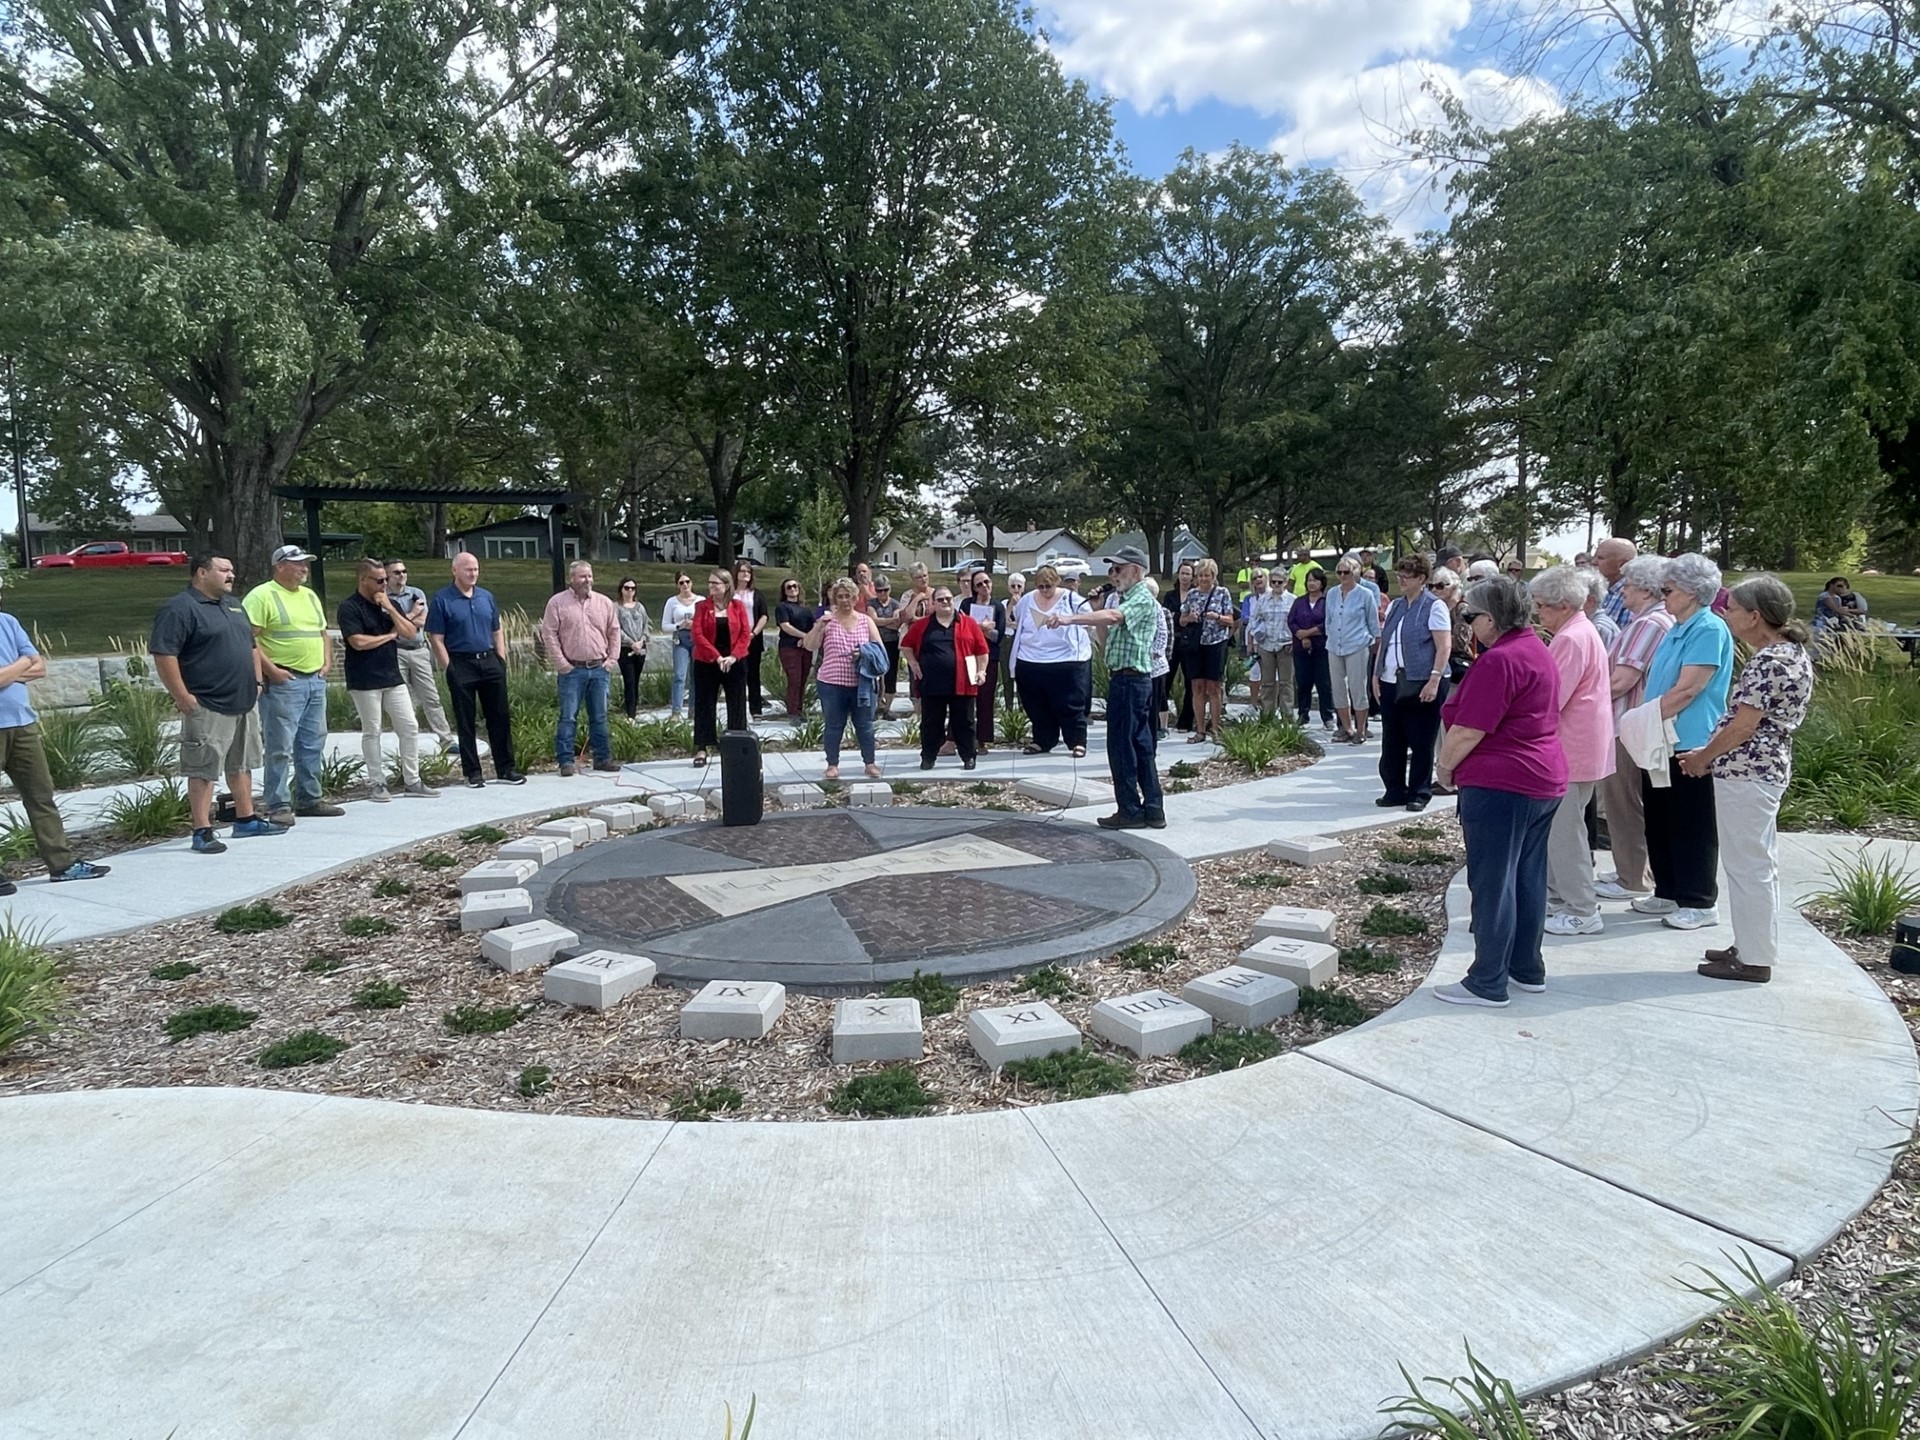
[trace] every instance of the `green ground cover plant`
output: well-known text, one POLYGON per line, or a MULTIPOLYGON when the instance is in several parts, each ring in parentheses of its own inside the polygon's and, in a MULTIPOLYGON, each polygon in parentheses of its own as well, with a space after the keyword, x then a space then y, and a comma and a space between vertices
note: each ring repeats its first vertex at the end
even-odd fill
POLYGON ((951 1013, 958 1002, 961 992, 937 973, 926 973, 916 970, 912 979, 894 982, 885 992, 889 998, 914 998, 919 1001, 923 1018, 951 1013))
POLYGON ((1290 888, 1296 883, 1295 878, 1290 875, 1278 872, 1261 872, 1237 876, 1233 883, 1240 888, 1267 890, 1290 888))
POLYGON ((1229 1071, 1270 1058, 1281 1053, 1283 1047, 1277 1037, 1265 1030, 1220 1029, 1189 1042, 1177 1054, 1187 1064, 1213 1072, 1229 1071))
POLYGON ((1382 873, 1362 876, 1355 883, 1355 888, 1358 893, 1370 895, 1395 895, 1407 893, 1413 888, 1412 882, 1403 876, 1382 873))
POLYGON ((523 1068, 518 1077, 516 1087, 519 1093, 526 1098, 535 1098, 551 1089, 553 1081, 551 1068, 543 1065, 530 1065, 523 1068))
POLYGON ((386 877, 377 882, 373 888, 373 895, 377 898, 401 898, 413 894, 413 885, 395 877, 386 877))
POLYGON ((342 925, 343 934, 355 938, 372 938, 396 933, 398 927, 389 919, 383 916, 358 915, 347 918, 342 925))
POLYGON ((675 1095, 669 1104, 668 1115, 672 1120, 700 1122, 710 1120, 717 1112, 738 1110, 745 1100, 742 1092, 729 1084, 692 1087, 675 1095))
POLYGON ((1137 942, 1119 951, 1116 957, 1125 968, 1148 972, 1161 970, 1174 963, 1180 958, 1176 947, 1167 943, 1137 942))
POLYGON ((310 958, 302 965, 302 972, 312 974, 330 974, 342 968, 345 963, 340 957, 330 954, 322 954, 310 958))
POLYGON ((877 1071, 855 1076, 836 1089, 827 1106, 833 1113, 877 1117, 900 1117, 924 1114, 938 1103, 939 1095, 924 1088, 917 1073, 908 1065, 892 1065, 877 1071))
POLYGON ((1344 1028, 1359 1024, 1369 1018, 1371 1012, 1359 1001, 1343 992, 1330 988, 1305 987, 1300 990, 1298 1012, 1302 1018, 1314 1020, 1330 1028, 1344 1028))
POLYGON ((225 910, 213 922, 214 928, 221 933, 231 935, 260 933, 284 927, 292 923, 294 917, 289 913, 278 910, 267 900, 259 900, 225 910))
POLYGON ((1424 842, 1441 840, 1444 833, 1440 827, 1423 824, 1403 826, 1395 833, 1401 838, 1424 842))
POLYGON ((459 840, 465 844, 496 844, 507 840, 507 832, 492 824, 483 824, 460 831, 459 840))
POLYGON ((1426 866, 1431 865, 1448 865, 1454 863, 1454 858, 1450 853, 1429 846, 1407 847, 1383 844, 1376 853, 1383 863, 1426 866))
POLYGON ((1027 991, 1048 999, 1065 999, 1081 993, 1079 988, 1067 971, 1055 966, 1043 966, 1029 973, 1024 980, 1027 991))
POLYGON ((401 1008, 410 997, 403 987, 388 981, 373 981, 362 986, 353 994, 351 1003, 357 1008, 369 1010, 385 1010, 401 1008))
POLYGON ((201 973, 202 967, 187 961, 176 961, 154 967, 148 972, 151 978, 166 981, 176 981, 188 978, 195 974, 201 973))
POLYGON ((1402 960, 1398 954, 1385 950, 1377 950, 1370 945, 1362 945, 1343 948, 1339 954, 1339 964, 1341 969, 1350 973, 1364 975, 1391 973, 1399 970, 1402 960))
POLYGON ((238 1032, 249 1028, 258 1017, 256 1012, 245 1010, 224 1002, 190 1008, 177 1012, 166 1019, 162 1027, 170 1042, 175 1044, 199 1034, 238 1032))
POLYGON ((457 858, 443 851, 426 851, 415 858, 415 863, 427 869, 444 869, 451 868, 460 863, 457 858))
POLYGON ((1361 932, 1367 936, 1400 937, 1420 935, 1427 933, 1429 926, 1426 918, 1391 906, 1375 904, 1361 922, 1361 932))
POLYGON ((1199 766, 1189 761, 1182 760, 1174 763, 1166 772, 1167 778, 1178 780, 1189 780, 1197 778, 1202 774, 1199 766))
POLYGON ((1135 1079, 1135 1068, 1125 1062, 1100 1056, 1083 1048, 1030 1059, 1011 1062, 1004 1067, 1005 1074, 1020 1083, 1060 1094, 1070 1099, 1130 1091, 1135 1079))
POLYGON ((261 1068, 271 1070, 326 1063, 349 1048, 349 1042, 308 1028, 262 1049, 256 1060, 261 1068))
POLYGON ((499 1033, 514 1025, 522 1017, 518 1007, 491 1008, 467 1005, 443 1013, 443 1024, 450 1032, 460 1035, 478 1035, 499 1033))
POLYGON ((45 944, 43 933, 36 928, 17 925, 11 917, 0 923, 0 1055, 20 1042, 51 1035, 66 1007, 66 990, 54 952, 45 944))

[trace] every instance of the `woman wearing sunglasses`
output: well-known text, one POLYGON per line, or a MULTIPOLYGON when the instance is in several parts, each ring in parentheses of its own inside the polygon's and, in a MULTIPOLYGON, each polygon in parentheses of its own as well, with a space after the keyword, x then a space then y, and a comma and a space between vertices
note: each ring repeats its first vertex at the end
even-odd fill
POLYGON ((778 653, 786 684, 785 705, 788 718, 794 724, 801 723, 804 707, 804 689, 809 667, 809 656, 803 642, 815 623, 815 607, 804 602, 801 581, 790 577, 782 583, 774 617, 779 634, 778 653))
POLYGON ((637 582, 631 577, 624 577, 618 586, 616 604, 621 643, 619 668, 622 679, 622 703, 625 716, 630 720, 637 718, 641 678, 646 661, 650 630, 649 616, 637 597, 637 582))

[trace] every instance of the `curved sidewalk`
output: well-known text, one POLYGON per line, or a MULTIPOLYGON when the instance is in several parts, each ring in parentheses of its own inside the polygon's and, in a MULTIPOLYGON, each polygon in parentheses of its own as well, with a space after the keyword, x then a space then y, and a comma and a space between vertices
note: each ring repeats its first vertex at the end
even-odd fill
MULTIPOLYGON (((1459 1373, 1463 1343, 1525 1392, 1564 1385, 1685 1329, 1705 1308, 1681 1281, 1744 1252, 1771 1278, 1820 1247, 1882 1184, 1916 1107, 1915 1051, 1903 1022, 1872 982, 1795 913, 1782 916, 1786 958, 1769 987, 1717 985, 1691 973, 1701 939, 1609 913, 1605 936, 1553 946, 1550 990, 1497 1012, 1438 1006, 1424 992, 1354 1031, 1244 1071, 1126 1096, 961 1117, 894 1122, 679 1124, 522 1115, 243 1090, 102 1091, 0 1102, 0 1317, 19 1384, 0 1394, 0 1432, 10 1437, 192 1435, 678 1438, 719 1433, 722 1401, 760 1400, 756 1434, 842 1440, 920 1437, 1372 1438, 1401 1374, 1459 1373)), ((1457 977, 1467 954, 1460 887, 1435 980, 1457 977)))

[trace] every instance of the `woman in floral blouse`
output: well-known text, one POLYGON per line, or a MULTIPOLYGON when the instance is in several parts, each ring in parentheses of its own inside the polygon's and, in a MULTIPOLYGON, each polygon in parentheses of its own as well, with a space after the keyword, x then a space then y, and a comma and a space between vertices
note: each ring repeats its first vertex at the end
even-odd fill
POLYGON ((1727 873, 1734 944, 1725 950, 1709 949, 1698 973, 1710 978, 1763 983, 1769 980, 1778 946, 1777 811, 1791 776, 1792 736, 1804 718, 1814 689, 1813 669, 1805 647, 1809 632, 1794 616, 1794 600, 1787 586, 1774 576, 1760 574, 1731 588, 1727 627, 1754 652, 1729 693, 1727 711, 1707 745, 1683 755, 1678 764, 1689 777, 1712 776, 1720 854, 1727 873))

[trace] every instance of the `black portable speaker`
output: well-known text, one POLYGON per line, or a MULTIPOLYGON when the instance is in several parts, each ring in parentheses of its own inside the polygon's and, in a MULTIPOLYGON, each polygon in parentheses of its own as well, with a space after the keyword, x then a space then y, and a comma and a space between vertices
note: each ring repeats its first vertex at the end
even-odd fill
POLYGON ((722 821, 725 826, 755 825, 762 819, 764 808, 763 773, 760 741, 751 731, 726 731, 719 737, 718 748, 721 772, 722 804, 722 821))

